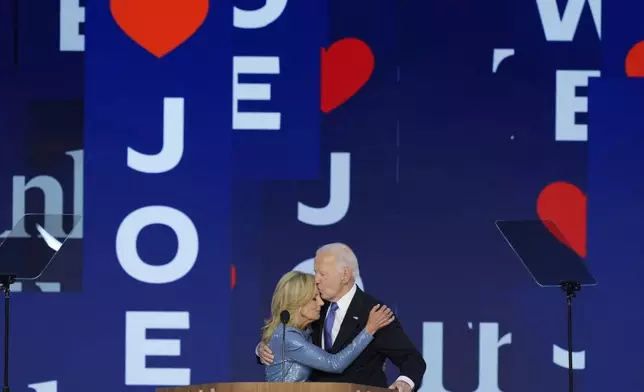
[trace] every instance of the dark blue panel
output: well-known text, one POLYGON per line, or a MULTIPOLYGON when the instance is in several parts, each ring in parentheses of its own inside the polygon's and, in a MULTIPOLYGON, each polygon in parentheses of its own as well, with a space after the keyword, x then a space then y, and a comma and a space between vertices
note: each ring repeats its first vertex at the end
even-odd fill
MULTIPOLYGON (((90 4, 87 9, 88 20, 85 83, 85 147, 86 151, 85 240, 86 260, 85 279, 93 283, 84 290, 88 305, 101 311, 84 325, 89 329, 102 331, 100 340, 92 343, 92 352, 100 352, 105 361, 86 369, 86 376, 106 380, 101 387, 105 390, 123 390, 126 385, 151 385, 195 383, 228 379, 230 368, 228 357, 212 353, 228 353, 229 326, 225 318, 229 311, 231 172, 232 149, 230 128, 232 56, 231 13, 220 11, 233 7, 228 1, 214 1, 202 27, 182 45, 159 60, 136 44, 119 28, 105 3, 90 4), (147 154, 157 154, 162 148, 178 146, 177 139, 163 139, 164 119, 170 115, 183 121, 183 148, 176 166, 164 169, 162 173, 147 173, 128 167, 128 148, 147 154), (115 239, 130 213, 159 205, 162 212, 152 212, 151 220, 158 223, 142 230, 136 241, 134 233, 124 234, 124 240, 133 240, 139 256, 148 263, 150 281, 124 266, 136 257, 122 254, 127 247, 115 239), (147 339, 180 339, 180 353, 142 358, 141 341, 130 340, 129 335, 144 337, 135 327, 142 323, 161 330, 147 332, 147 339), (173 377, 169 370, 160 370, 160 375, 146 375, 142 367, 189 369, 189 378, 173 377), (162 312, 157 321, 150 315, 126 327, 127 312, 162 312), (167 98, 183 99, 183 108, 174 112, 163 102, 167 98), (117 296, 104 295, 115 288, 119 291, 117 296), (198 232, 198 245, 192 235, 191 230, 198 232), (154 281, 163 275, 162 268, 168 280, 154 281), (172 312, 188 312, 187 318, 172 312), (197 251, 195 264, 193 256, 184 254, 197 251), (173 217, 180 222, 171 225, 173 217)), ((134 222, 146 222, 146 218, 132 218, 134 222)))
POLYGON ((589 142, 589 192, 591 196, 589 207, 589 263, 600 283, 596 290, 589 291, 587 295, 592 299, 594 320, 585 326, 593 343, 592 359, 589 363, 587 379, 594 391, 613 389, 630 389, 639 382, 637 359, 644 346, 644 339, 626 331, 637 331, 644 328, 644 320, 638 310, 642 296, 640 290, 644 267, 640 261, 644 255, 641 237, 641 227, 644 216, 644 184, 641 180, 644 167, 644 111, 644 85, 643 81, 621 78, 608 78, 591 83, 590 88, 592 114, 590 118, 592 137, 589 142), (620 377, 606 377, 607 373, 620 375, 620 377))

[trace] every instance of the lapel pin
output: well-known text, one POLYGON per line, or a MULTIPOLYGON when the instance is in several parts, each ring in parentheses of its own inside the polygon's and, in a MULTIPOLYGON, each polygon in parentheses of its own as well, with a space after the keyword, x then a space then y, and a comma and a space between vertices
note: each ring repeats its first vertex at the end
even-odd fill
POLYGON ((357 320, 358 320, 358 317, 357 316, 353 316, 354 319, 357 320))

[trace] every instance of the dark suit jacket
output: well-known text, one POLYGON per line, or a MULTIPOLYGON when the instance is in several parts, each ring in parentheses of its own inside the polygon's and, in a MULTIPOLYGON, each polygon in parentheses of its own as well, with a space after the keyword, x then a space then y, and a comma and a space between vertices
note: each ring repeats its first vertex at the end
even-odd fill
MULTIPOLYGON (((426 364, 420 353, 414 346, 403 330, 400 323, 397 319, 388 326, 380 330, 376 333, 373 341, 342 374, 331 374, 315 370, 311 376, 311 381, 324 382, 339 382, 354 383, 380 387, 389 387, 383 368, 384 361, 388 358, 399 368, 400 374, 410 378, 415 384, 415 389, 419 388, 426 368, 426 364)), ((357 288, 355 295, 349 307, 333 346, 329 352, 337 353, 349 344, 360 332, 366 325, 370 311, 376 304, 384 304, 357 288)), ((322 332, 325 318, 329 304, 325 302, 321 312, 321 319, 312 324, 313 331, 312 338, 314 344, 321 346, 322 332)))

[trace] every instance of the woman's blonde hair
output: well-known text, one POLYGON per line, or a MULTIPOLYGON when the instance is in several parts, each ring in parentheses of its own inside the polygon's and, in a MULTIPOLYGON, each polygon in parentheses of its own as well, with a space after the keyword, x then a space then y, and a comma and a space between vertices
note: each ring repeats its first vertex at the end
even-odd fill
POLYGON ((290 319, 286 326, 299 328, 303 325, 298 325, 300 318, 300 308, 316 297, 318 292, 314 275, 309 274, 297 271, 290 271, 283 276, 279 281, 276 287, 272 298, 271 307, 271 317, 266 321, 262 331, 262 341, 266 343, 269 339, 280 322, 280 313, 286 309, 290 314, 290 319))

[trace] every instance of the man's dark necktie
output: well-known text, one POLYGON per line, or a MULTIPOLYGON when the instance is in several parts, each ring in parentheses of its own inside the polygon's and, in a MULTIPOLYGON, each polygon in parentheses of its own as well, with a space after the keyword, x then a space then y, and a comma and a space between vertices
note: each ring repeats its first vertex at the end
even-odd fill
POLYGON ((338 308, 337 303, 331 303, 329 312, 325 319, 324 330, 324 340, 325 350, 330 352, 333 345, 332 330, 335 319, 335 314, 338 308))

